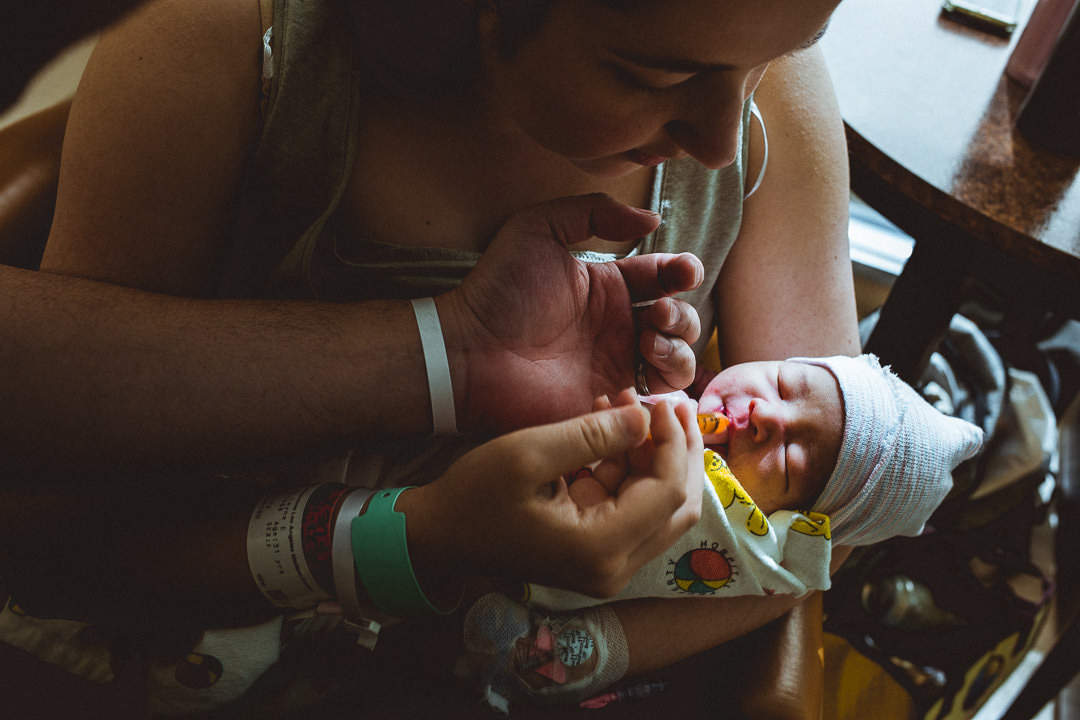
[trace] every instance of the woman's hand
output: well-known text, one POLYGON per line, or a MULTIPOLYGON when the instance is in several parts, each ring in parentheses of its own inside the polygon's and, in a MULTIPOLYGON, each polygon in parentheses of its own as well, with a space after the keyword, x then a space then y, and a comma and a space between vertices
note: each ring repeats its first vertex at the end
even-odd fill
POLYGON ((511 217, 459 289, 437 298, 447 344, 462 428, 503 431, 571 417, 587 411, 592 397, 611 394, 633 383, 638 352, 647 363, 647 381, 653 393, 686 387, 694 377, 695 359, 690 346, 701 332, 697 312, 688 304, 668 296, 698 287, 703 277, 702 263, 691 254, 649 254, 607 263, 583 263, 571 257, 565 246, 595 237, 616 241, 634 240, 656 229, 657 215, 621 204, 606 195, 590 195, 547 202, 511 217), (635 312, 632 304, 657 301, 635 312))
POLYGON ((530 580, 602 597, 615 595, 642 565, 653 558, 693 525, 700 516, 703 478, 702 441, 691 405, 663 401, 647 412, 631 390, 617 396, 617 406, 558 423, 517 431, 484 444, 457 461, 437 482, 402 494, 398 507, 408 516, 409 546, 419 578, 428 582, 468 572, 530 580), (600 460, 594 472, 567 483, 565 476, 600 460))

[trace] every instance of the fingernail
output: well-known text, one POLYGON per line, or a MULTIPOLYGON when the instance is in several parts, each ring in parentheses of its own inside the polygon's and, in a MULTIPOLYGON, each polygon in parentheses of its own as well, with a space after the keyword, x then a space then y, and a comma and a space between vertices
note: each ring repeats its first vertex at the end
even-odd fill
POLYGON ((653 351, 656 356, 660 358, 666 357, 670 355, 673 349, 673 344, 669 339, 661 335, 657 335, 654 340, 653 347, 653 351))
POLYGON ((676 303, 669 303, 669 315, 667 321, 667 328, 672 328, 676 327, 680 319, 681 315, 680 309, 676 303))
POLYGON ((691 256, 699 261, 695 264, 695 278, 694 285, 695 287, 699 286, 703 282, 705 278, 704 273, 704 267, 700 260, 691 254, 691 256))

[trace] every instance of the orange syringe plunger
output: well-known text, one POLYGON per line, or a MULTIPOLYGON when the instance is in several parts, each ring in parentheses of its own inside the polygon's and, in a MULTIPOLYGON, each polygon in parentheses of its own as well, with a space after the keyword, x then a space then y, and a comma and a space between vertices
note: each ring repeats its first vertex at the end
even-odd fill
POLYGON ((709 413, 697 413, 697 420, 700 432, 704 435, 715 435, 724 432, 727 428, 730 422, 729 418, 723 414, 718 412, 713 412, 709 413))

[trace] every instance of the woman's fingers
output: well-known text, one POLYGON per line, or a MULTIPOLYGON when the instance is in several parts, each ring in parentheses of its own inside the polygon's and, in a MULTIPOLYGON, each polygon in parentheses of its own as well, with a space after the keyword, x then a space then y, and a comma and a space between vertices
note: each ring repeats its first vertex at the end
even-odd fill
POLYGON ((685 497, 680 506, 671 514, 669 522, 643 541, 631 556, 631 562, 637 565, 647 562, 668 547, 698 521, 700 517, 704 487, 703 440, 697 425, 695 404, 690 400, 673 404, 674 421, 678 423, 678 432, 666 424, 672 416, 662 420, 655 415, 651 426, 653 434, 671 432, 674 441, 682 440, 685 444, 685 462, 677 466, 683 471, 685 497))
POLYGON ((619 529, 627 535, 622 540, 652 537, 658 533, 670 543, 688 528, 684 510, 688 505, 700 509, 702 484, 701 457, 703 447, 691 404, 677 404, 663 400, 652 408, 650 423, 650 443, 630 453, 629 477, 618 487, 618 512, 622 518, 619 529), (683 516, 676 527, 672 527, 671 520, 681 512, 683 516))
POLYGON ((611 407, 566 421, 514 432, 485 444, 458 460, 441 479, 415 493, 410 538, 427 562, 465 561, 479 570, 505 574, 601 596, 617 593, 641 565, 654 557, 691 526, 700 513, 702 489, 702 446, 692 405, 663 400, 650 413, 642 407, 632 389, 597 400, 597 407, 611 407), (595 470, 567 483, 565 477, 587 464, 595 470), (453 531, 445 527, 448 516, 458 525, 453 531), (455 539, 446 543, 447 532, 455 539))
POLYGON ((507 438, 516 440, 516 436, 528 436, 528 452, 538 470, 535 474, 534 482, 541 483, 550 481, 551 477, 569 474, 605 458, 616 457, 644 442, 649 430, 649 414, 637 403, 618 406, 548 425, 517 432, 507 438))

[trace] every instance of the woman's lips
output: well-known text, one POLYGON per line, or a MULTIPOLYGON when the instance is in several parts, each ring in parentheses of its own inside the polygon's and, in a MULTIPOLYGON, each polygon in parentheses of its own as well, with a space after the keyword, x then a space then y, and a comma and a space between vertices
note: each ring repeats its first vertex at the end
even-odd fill
POLYGON ((654 167, 664 162, 668 158, 664 156, 651 153, 636 148, 627 152, 626 155, 633 163, 648 167, 654 167))

